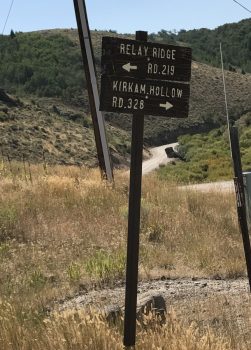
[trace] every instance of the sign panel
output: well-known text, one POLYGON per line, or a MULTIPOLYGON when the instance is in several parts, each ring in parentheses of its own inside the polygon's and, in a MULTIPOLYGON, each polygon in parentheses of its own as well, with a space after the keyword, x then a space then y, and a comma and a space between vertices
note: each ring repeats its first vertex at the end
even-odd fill
POLYGON ((110 112, 130 113, 132 114, 140 112, 141 114, 148 115, 153 115, 177 118, 184 118, 188 117, 189 102, 190 88, 189 84, 174 82, 149 80, 145 79, 135 79, 133 78, 103 75, 101 78, 101 89, 100 110, 110 112))
POLYGON ((179 81, 190 82, 191 74, 191 63, 192 53, 191 48, 169 45, 165 45, 157 43, 142 42, 140 41, 109 37, 103 37, 102 42, 102 58, 101 60, 102 74, 134 77, 135 78, 143 78, 160 80, 179 81))

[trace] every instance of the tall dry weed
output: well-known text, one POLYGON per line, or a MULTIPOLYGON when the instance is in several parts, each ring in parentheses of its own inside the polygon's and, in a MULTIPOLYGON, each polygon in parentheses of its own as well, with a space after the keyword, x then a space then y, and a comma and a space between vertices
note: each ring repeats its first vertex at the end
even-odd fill
MULTIPOLYGON (((108 328, 104 320, 90 316, 67 314, 59 314, 43 323, 55 300, 59 300, 93 287, 113 286, 115 282, 124 278, 124 267, 126 247, 128 202, 128 177, 122 172, 115 173, 115 186, 111 186, 100 180, 100 171, 73 167, 47 166, 45 173, 43 166, 30 165, 32 181, 23 175, 23 166, 13 163, 11 169, 5 165, 0 173, 0 292, 3 299, 9 304, 10 311, 1 313, 1 349, 80 349, 122 349, 121 336, 117 330, 108 328)), ((140 244, 140 278, 150 277, 211 277, 216 275, 223 278, 245 276, 245 269, 241 239, 236 218, 234 196, 230 193, 201 193, 180 191, 177 187, 164 182, 152 175, 143 178, 142 210, 140 244)), ((171 321, 163 328, 139 330, 138 349, 234 349, 218 334, 206 329, 201 334, 201 328, 190 324, 181 325, 179 321, 171 321)), ((246 349, 244 342, 239 349, 246 349)), ((6 310, 2 303, 1 309, 6 310)))
MULTIPOLYGON (((18 320, 16 310, 9 304, 1 304, 0 319, 0 325, 1 329, 0 338, 0 345, 1 349, 10 350, 42 350, 46 349, 51 350, 78 350, 82 349, 91 350, 120 350, 124 349, 122 342, 122 335, 120 329, 115 326, 111 327, 101 314, 93 313, 88 314, 82 311, 67 311, 60 313, 56 313, 49 318, 46 318, 37 325, 30 325, 28 319, 18 320)), ((137 346, 134 348, 140 350, 156 349, 179 350, 231 350, 230 344, 222 337, 218 337, 208 328, 202 336, 195 324, 185 326, 177 320, 174 312, 171 311, 165 324, 160 325, 155 315, 151 313, 144 318, 144 325, 138 324, 137 346)))

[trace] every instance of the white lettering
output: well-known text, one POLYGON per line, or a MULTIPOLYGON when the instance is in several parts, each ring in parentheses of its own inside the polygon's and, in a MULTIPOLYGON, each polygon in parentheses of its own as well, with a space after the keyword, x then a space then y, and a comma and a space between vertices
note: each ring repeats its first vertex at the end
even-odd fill
POLYGON ((113 96, 112 101, 112 107, 117 108, 122 108, 124 104, 124 102, 123 98, 119 97, 113 96))
POLYGON ((150 95, 154 95, 155 87, 151 85, 150 84, 149 93, 150 95))
POLYGON ((123 84, 122 90, 123 92, 127 92, 127 82, 124 81, 123 84))
POLYGON ((113 81, 113 91, 117 91, 118 87, 118 81, 113 81))
POLYGON ((130 55, 130 50, 131 46, 132 45, 128 44, 126 46, 126 54, 129 55, 130 55))
POLYGON ((177 89, 177 95, 180 99, 182 97, 183 91, 184 90, 181 90, 177 89))
MULTIPOLYGON (((165 49, 161 48, 160 51, 160 58, 165 58, 165 49)), ((168 53, 169 49, 168 51, 167 49, 167 55, 168 53)))
POLYGON ((124 103, 123 98, 119 97, 119 100, 118 107, 121 108, 123 107, 123 101, 124 103))
POLYGON ((120 54, 125 54, 125 45, 124 44, 120 44, 120 54))
POLYGON ((148 74, 152 74, 153 66, 151 63, 148 63, 148 68, 147 72, 148 74))
POLYGON ((146 92, 146 85, 144 84, 145 85, 141 84, 140 87, 140 92, 141 94, 145 94, 146 92))
POLYGON ((160 90, 161 92, 161 96, 164 97, 165 95, 164 91, 164 87, 162 86, 160 90))
POLYGON ((146 84, 142 83, 137 83, 125 81, 121 80, 122 81, 114 80, 112 83, 112 85, 113 91, 118 92, 131 93, 146 94, 146 90, 147 88, 146 84))
POLYGON ((176 49, 168 49, 161 47, 149 47, 145 45, 129 44, 121 43, 119 48, 120 54, 130 55, 135 56, 149 56, 153 58, 166 59, 174 61, 176 60, 176 49))
POLYGON ((153 47, 152 50, 152 57, 155 58, 159 58, 163 59, 174 60, 176 59, 175 54, 176 56, 176 51, 175 49, 171 50, 172 49, 159 48, 153 47))
POLYGON ((146 46, 139 45, 138 47, 133 44, 125 44, 121 43, 120 46, 120 54, 123 54, 135 56, 147 56, 148 54, 148 49, 150 49, 146 46))
POLYGON ((157 48, 153 48, 152 53, 152 57, 158 57, 157 50, 157 48))
POLYGON ((116 109, 117 103, 117 97, 113 96, 112 103, 112 107, 115 107, 116 109))
POLYGON ((133 83, 128 83, 128 92, 133 92, 133 83))

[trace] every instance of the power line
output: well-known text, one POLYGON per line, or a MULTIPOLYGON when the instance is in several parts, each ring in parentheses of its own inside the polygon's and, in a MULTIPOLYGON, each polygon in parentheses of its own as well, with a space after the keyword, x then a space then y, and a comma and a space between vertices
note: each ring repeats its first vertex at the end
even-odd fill
POLYGON ((3 35, 8 21, 11 11, 14 1, 15 0, 11 0, 13 1, 11 2, 9 10, 7 16, 4 26, 2 31, 2 35, 3 35))
POLYGON ((251 11, 246 7, 239 2, 235 0, 232 0, 244 9, 250 13, 251 13, 251 11))

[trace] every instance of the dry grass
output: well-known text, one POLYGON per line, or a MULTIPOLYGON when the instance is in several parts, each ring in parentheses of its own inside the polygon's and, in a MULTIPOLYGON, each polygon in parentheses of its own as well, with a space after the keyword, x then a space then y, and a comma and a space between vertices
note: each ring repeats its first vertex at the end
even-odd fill
MULTIPOLYGON (((123 349, 121 329, 109 325, 102 315, 95 313, 87 314, 82 311, 68 311, 53 315, 49 318, 44 319, 37 327, 31 327, 25 318, 22 323, 18 319, 15 311, 12 306, 8 304, 2 305, 0 324, 1 328, 0 343, 1 348, 7 350, 25 349, 39 350, 43 349, 54 350, 77 350, 81 349, 92 350, 118 350, 123 349)), ((230 343, 223 338, 218 338, 208 328, 202 336, 194 323, 188 327, 184 327, 176 318, 175 314, 172 311, 168 316, 168 322, 160 327, 157 317, 153 314, 146 316, 143 325, 138 324, 138 336, 136 349, 141 349, 194 350, 231 350, 230 343)))
MULTIPOLYGON (((118 328, 109 328, 105 321, 96 315, 89 316, 83 314, 61 313, 48 318, 48 311, 54 301, 73 294, 85 288, 100 287, 106 285, 113 286, 116 281, 124 276, 125 253, 127 225, 128 180, 122 172, 116 173, 116 186, 112 187, 101 181, 99 171, 73 167, 55 167, 31 166, 25 175, 23 165, 3 163, 0 172, 0 293, 2 301, 0 312, 0 349, 122 349, 121 336, 118 328)), ((213 276, 232 277, 245 276, 245 269, 241 241, 237 225, 233 194, 206 194, 180 191, 176 187, 160 181, 154 176, 144 177, 143 186, 141 247, 140 256, 140 278, 158 277, 213 276)), ((224 338, 220 332, 213 333, 206 327, 192 324, 193 317, 184 321, 176 320, 170 314, 170 321, 163 327, 139 329, 138 349, 235 349, 233 342, 224 338)), ((228 337, 231 333, 229 329, 223 332, 228 337)), ((246 343, 240 345, 239 349, 245 349, 246 343)))

